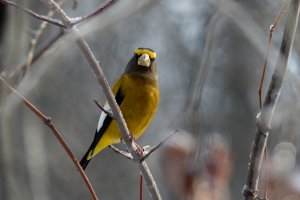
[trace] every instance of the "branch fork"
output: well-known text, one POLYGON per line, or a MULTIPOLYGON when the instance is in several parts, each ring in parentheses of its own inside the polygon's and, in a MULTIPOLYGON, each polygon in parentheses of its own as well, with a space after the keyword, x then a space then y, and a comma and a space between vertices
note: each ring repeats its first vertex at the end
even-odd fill
MULTIPOLYGON (((0 3, 10 5, 17 8, 38 19, 41 20, 45 21, 59 27, 66 29, 70 28, 65 25, 62 21, 43 15, 38 14, 33 11, 22 6, 12 1, 8 0, 0 0, 0 3)), ((98 8, 97 10, 88 15, 80 17, 73 18, 69 18, 70 24, 68 25, 73 26, 74 26, 90 19, 94 17, 98 14, 102 12, 114 4, 117 0, 112 0, 102 7, 98 8)), ((47 4, 48 8, 51 10, 55 10, 55 6, 47 4)))

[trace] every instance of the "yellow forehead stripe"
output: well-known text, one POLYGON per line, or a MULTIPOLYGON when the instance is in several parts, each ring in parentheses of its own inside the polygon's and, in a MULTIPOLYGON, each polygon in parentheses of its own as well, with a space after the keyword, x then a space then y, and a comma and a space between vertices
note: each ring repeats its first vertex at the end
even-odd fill
POLYGON ((136 49, 135 52, 139 57, 140 55, 145 53, 149 55, 150 59, 155 59, 156 57, 156 53, 147 49, 136 49))

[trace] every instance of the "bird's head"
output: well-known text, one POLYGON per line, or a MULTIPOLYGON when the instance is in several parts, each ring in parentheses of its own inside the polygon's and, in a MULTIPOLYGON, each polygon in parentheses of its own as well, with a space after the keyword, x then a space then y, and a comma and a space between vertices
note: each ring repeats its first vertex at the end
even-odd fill
POLYGON ((146 48, 139 48, 137 49, 136 49, 134 53, 135 53, 135 56, 137 60, 137 64, 142 67, 150 67, 151 63, 155 61, 156 55, 156 54, 152 49, 146 48))
POLYGON ((156 60, 156 55, 155 51, 149 48, 138 48, 134 51, 134 55, 132 58, 129 62, 125 71, 127 73, 137 73, 146 75, 151 77, 152 76, 156 78, 154 79, 157 79, 157 75, 156 60))

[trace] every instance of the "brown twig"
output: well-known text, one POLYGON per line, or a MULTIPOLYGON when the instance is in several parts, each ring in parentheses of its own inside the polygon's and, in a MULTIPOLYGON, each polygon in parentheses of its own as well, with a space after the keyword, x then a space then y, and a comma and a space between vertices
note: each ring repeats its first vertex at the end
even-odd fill
MULTIPOLYGON (((111 90, 107 80, 99 63, 90 49, 89 45, 87 43, 80 34, 78 29, 74 26, 72 26, 71 20, 55 1, 51 0, 40 0, 51 9, 53 9, 60 17, 63 22, 73 34, 77 37, 76 41, 81 50, 88 62, 96 78, 104 93, 108 103, 111 107, 114 118, 118 125, 123 139, 127 148, 135 160, 143 158, 137 152, 137 147, 130 138, 130 133, 120 109, 111 90)), ((155 181, 145 161, 142 161, 139 165, 140 171, 143 176, 148 189, 153 199, 158 200, 162 199, 155 181)))
POLYGON ((133 158, 131 154, 120 150, 114 146, 113 145, 109 145, 109 149, 110 147, 114 152, 119 154, 130 160, 133 160, 133 158))
POLYGON ((287 1, 285 0, 282 4, 282 5, 273 23, 270 27, 269 34, 268 49, 267 47, 266 60, 265 58, 262 74, 259 89, 258 93, 259 97, 259 101, 260 111, 262 108, 262 92, 264 81, 266 69, 269 55, 270 48, 271 46, 273 33, 279 21, 281 14, 282 14, 287 3, 287 1))
POLYGON ((88 20, 95 17, 96 16, 100 13, 112 6, 113 4, 117 2, 117 0, 111 0, 111 1, 107 3, 107 4, 102 7, 99 8, 95 11, 88 15, 81 17, 80 17, 73 19, 71 17, 72 25, 75 25, 88 20))
MULTIPOLYGON (((48 24, 48 22, 44 21, 43 21, 40 26, 38 30, 36 32, 34 36, 31 41, 31 45, 27 58, 27 62, 25 66, 26 66, 24 72, 24 76, 26 73, 29 69, 32 63, 34 54, 36 47, 36 45, 38 41, 42 35, 48 24)), ((47 16, 51 18, 54 14, 54 12, 53 11, 49 11, 47 15, 47 16)), ((63 0, 61 0, 57 2, 59 5, 63 5, 65 1, 63 0)))
POLYGON ((98 101, 94 99, 93 102, 94 100, 94 102, 98 107, 99 108, 105 113, 109 116, 113 118, 114 118, 112 112, 108 110, 105 109, 98 101))
POLYGON ((140 176, 140 200, 143 200, 143 177, 141 173, 140 176))
MULTIPOLYGON (((261 111, 262 107, 262 93, 264 82, 267 65, 269 55, 270 47, 271 49, 272 39, 273 33, 279 21, 281 15, 287 3, 287 1, 284 1, 282 4, 280 9, 273 23, 270 27, 269 34, 269 38, 266 56, 263 67, 263 69, 260 84, 258 93, 259 99, 259 108, 261 111)), ((268 172, 267 167, 268 169, 268 160, 267 143, 264 151, 265 165, 264 176, 265 174, 265 184, 264 199, 267 199, 268 197, 268 186, 267 182, 268 176, 268 172)))
POLYGON ((71 150, 64 140, 59 132, 52 122, 50 118, 46 116, 37 108, 30 102, 17 91, 8 83, 1 77, 0 76, 0 81, 22 100, 23 104, 26 106, 39 118, 48 126, 60 143, 67 153, 70 158, 73 162, 79 172, 90 192, 94 200, 98 200, 98 198, 89 180, 84 171, 80 165, 74 154, 73 154, 71 150))
MULTIPOLYGON (((60 37, 64 35, 66 27, 64 25, 63 27, 57 36, 56 36, 45 45, 46 46, 35 55, 33 54, 35 49, 35 46, 39 37, 47 23, 52 23, 48 21, 53 19, 48 16, 45 16, 49 18, 49 20, 45 20, 44 20, 43 16, 40 15, 11 1, 7 0, 4 0, 2 3, 0 0, 0 3, 7 4, 15 7, 23 11, 40 20, 41 20, 45 21, 40 26, 41 28, 37 31, 35 35, 35 39, 31 40, 32 45, 28 55, 27 62, 21 66, 22 67, 16 69, 14 72, 9 75, 9 79, 16 80, 16 84, 20 82, 28 70, 30 65, 34 63, 37 60, 57 41, 60 37)), ((94 17, 106 10, 114 4, 117 0, 112 0, 102 7, 101 7, 94 12, 89 15, 83 17, 79 17, 75 19, 71 19, 72 23, 72 25, 75 25, 81 23, 94 17)), ((54 21, 58 22, 63 25, 61 21, 57 20, 54 21)), ((76 4, 77 0, 74 0, 74 4, 76 4)), ((49 13, 53 13, 53 11, 49 11, 49 13)))
POLYGON ((257 199, 258 189, 258 183, 259 173, 261 166, 263 155, 266 145, 270 129, 270 126, 275 108, 279 97, 282 85, 283 79, 285 75, 287 68, 288 61, 290 56, 295 36, 298 21, 299 17, 300 7, 300 0, 291 0, 284 30, 283 37, 280 49, 280 53, 277 62, 266 97, 261 110, 257 117, 257 127, 250 157, 247 180, 245 185, 243 189, 244 199, 247 200, 253 200, 257 199))
MULTIPOLYGON (((40 20, 45 21, 51 24, 58 26, 62 28, 67 29, 67 27, 60 21, 56 19, 54 19, 48 16, 38 14, 33 11, 22 6, 12 1, 8 0, 2 0, 0 3, 10 5, 19 9, 33 17, 34 17, 40 20)), ((107 4, 88 15, 82 17, 70 18, 71 23, 73 26, 93 18, 107 9, 113 5, 118 0, 111 0, 111 1, 107 3, 107 4)), ((73 8, 75 9, 77 5, 77 0, 74 0, 73 8)))

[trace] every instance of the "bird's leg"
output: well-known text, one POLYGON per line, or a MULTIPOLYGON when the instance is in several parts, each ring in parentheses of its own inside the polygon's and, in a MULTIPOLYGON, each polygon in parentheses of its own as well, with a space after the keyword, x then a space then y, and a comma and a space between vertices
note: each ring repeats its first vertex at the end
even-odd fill
POLYGON ((130 142, 133 143, 133 144, 135 148, 134 147, 135 152, 141 156, 142 158, 144 154, 144 152, 143 148, 142 148, 136 143, 136 139, 134 135, 130 132, 130 142))
POLYGON ((142 158, 144 156, 144 152, 143 148, 141 148, 134 140, 132 143, 134 146, 134 151, 142 158))
POLYGON ((130 142, 135 142, 136 139, 134 135, 130 132, 129 136, 130 140, 130 142))
MULTIPOLYGON (((136 140, 135 136, 130 132, 129 138, 131 143, 133 144, 135 152, 142 157, 144 156, 144 149, 141 147, 135 142, 136 140)), ((122 137, 120 140, 120 143, 125 143, 125 141, 122 137)), ((127 151, 128 153, 128 150, 127 151)))
MULTIPOLYGON (((131 143, 134 142, 135 142, 136 139, 134 135, 130 132, 129 138, 131 143)), ((122 137, 120 139, 120 143, 125 143, 125 141, 122 137)))

